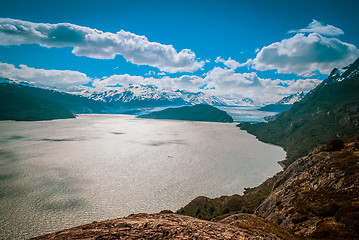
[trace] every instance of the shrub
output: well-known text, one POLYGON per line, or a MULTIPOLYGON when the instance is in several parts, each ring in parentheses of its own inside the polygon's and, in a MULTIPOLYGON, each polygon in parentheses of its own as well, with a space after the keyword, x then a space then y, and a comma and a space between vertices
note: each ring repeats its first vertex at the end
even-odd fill
POLYGON ((344 148, 345 145, 343 140, 339 138, 336 138, 330 141, 330 142, 326 144, 326 150, 329 151, 338 151, 344 148))

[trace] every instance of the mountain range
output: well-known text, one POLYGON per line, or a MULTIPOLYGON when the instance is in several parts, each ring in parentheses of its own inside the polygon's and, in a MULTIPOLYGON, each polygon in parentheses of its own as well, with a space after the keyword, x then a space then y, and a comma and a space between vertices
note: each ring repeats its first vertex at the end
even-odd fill
POLYGON ((305 93, 303 92, 299 92, 292 94, 283 98, 279 101, 276 103, 267 105, 258 109, 258 110, 262 111, 277 112, 283 112, 289 110, 295 102, 299 102, 301 100, 305 97, 305 93))
POLYGON ((37 87, 28 82, 2 78, 0 78, 1 106, 0 120, 48 120, 53 119, 75 117, 76 114, 87 113, 120 113, 133 114, 157 107, 168 107, 189 105, 204 104, 215 106, 223 106, 239 104, 245 106, 254 104, 252 99, 247 98, 235 101, 229 100, 229 101, 213 96, 209 96, 202 92, 192 92, 181 90, 160 90, 154 87, 137 84, 131 84, 127 87, 118 87, 111 90, 107 90, 99 92, 91 92, 87 91, 75 94, 63 92, 54 89, 37 87))
POLYGON ((206 104, 214 106, 254 106, 255 104, 253 100, 249 98, 237 99, 226 99, 208 95, 202 92, 193 92, 182 90, 160 90, 154 87, 137 84, 129 84, 129 87, 118 87, 114 89, 97 92, 86 92, 82 94, 91 99, 105 103, 109 108, 113 108, 119 110, 148 107, 169 106, 191 105, 202 104, 206 104))
POLYGON ((137 84, 131 84, 127 87, 119 87, 115 89, 98 92, 87 93, 84 95, 89 98, 103 103, 110 108, 113 108, 118 110, 122 110, 145 107, 172 106, 203 104, 207 104, 215 106, 222 106, 227 104, 215 96, 208 96, 201 92, 191 92, 180 90, 172 91, 174 90, 159 90, 154 87, 137 84))
POLYGON ((283 164, 288 166, 296 159, 305 155, 316 146, 337 137, 347 139, 354 137, 359 131, 359 57, 355 62, 342 69, 333 69, 329 76, 320 84, 306 95, 301 101, 294 103, 291 109, 278 115, 275 120, 265 123, 252 124, 246 123, 239 124, 240 128, 246 130, 250 133, 258 137, 259 140, 270 143, 282 146, 287 152, 287 157, 283 164))

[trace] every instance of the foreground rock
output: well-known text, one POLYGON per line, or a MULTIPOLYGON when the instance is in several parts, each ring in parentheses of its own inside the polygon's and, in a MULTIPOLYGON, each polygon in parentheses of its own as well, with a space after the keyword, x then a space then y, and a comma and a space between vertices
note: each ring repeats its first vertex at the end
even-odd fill
POLYGON ((176 108, 168 108, 161 111, 153 112, 146 114, 138 116, 140 118, 164 119, 181 120, 195 121, 218 122, 233 122, 232 117, 228 115, 225 111, 220 110, 217 108, 209 105, 203 104, 198 104, 193 106, 187 106, 176 108))
POLYGON ((285 228, 293 230, 296 234, 313 238, 332 239, 359 239, 359 138, 356 141, 348 144, 340 150, 341 146, 340 141, 333 141, 325 146, 319 147, 306 156, 299 159, 287 168, 277 181, 272 192, 256 211, 256 214, 285 228))
POLYGON ((188 204, 177 211, 178 215, 179 214, 190 216, 205 220, 212 220, 217 221, 217 219, 223 219, 223 217, 231 214, 240 213, 254 213, 258 206, 268 197, 272 190, 274 185, 278 179, 280 175, 280 173, 268 179, 260 185, 256 187, 252 188, 245 188, 244 194, 242 195, 235 194, 230 196, 223 196, 216 198, 212 199, 204 196, 200 196, 194 199, 188 204))
POLYGON ((50 234, 34 238, 32 239, 123 239, 256 239, 260 240, 269 239, 295 239, 293 238, 283 238, 274 233, 267 232, 268 229, 261 229, 261 227, 247 227, 251 224, 243 224, 244 219, 240 217, 236 219, 223 220, 223 223, 212 222, 201 220, 187 216, 180 215, 169 213, 157 214, 137 214, 122 218, 89 224, 50 234))

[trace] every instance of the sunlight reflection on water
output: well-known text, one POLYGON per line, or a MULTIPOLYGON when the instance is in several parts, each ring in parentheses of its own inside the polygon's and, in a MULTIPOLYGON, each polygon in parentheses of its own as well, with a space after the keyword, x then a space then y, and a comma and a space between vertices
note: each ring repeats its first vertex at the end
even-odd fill
POLYGON ((157 212, 164 209, 177 210, 198 195, 214 197, 242 192, 244 187, 255 186, 281 169, 276 162, 285 158, 285 153, 281 148, 259 142, 255 138, 231 124, 139 119, 126 115, 81 115, 75 119, 34 122, 20 122, 6 121, 0 122, 1 141, 0 148, 0 239, 22 239, 94 221, 119 217, 138 212, 157 212))

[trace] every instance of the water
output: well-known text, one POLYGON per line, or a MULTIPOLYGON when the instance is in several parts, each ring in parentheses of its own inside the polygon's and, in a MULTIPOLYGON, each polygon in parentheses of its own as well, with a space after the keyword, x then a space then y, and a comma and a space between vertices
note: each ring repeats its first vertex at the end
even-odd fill
POLYGON ((281 148, 262 143, 233 124, 192 122, 163 120, 137 119, 128 115, 81 115, 75 119, 34 122, 23 122, 3 121, 0 125, 0 239, 23 239, 91 222, 119 217, 141 212, 157 212, 164 209, 177 210, 199 195, 214 197, 242 192, 244 187, 255 186, 281 169, 276 162, 285 158, 285 153, 281 148))
MULTIPOLYGON (((265 118, 271 116, 279 114, 279 112, 275 112, 259 111, 260 106, 215 106, 218 108, 226 112, 232 117, 235 122, 251 122, 255 123, 260 122, 266 122, 265 118)), ((159 107, 137 108, 131 109, 124 111, 120 112, 116 109, 108 110, 106 113, 112 114, 115 113, 138 115, 146 114, 155 111, 160 111, 170 107, 171 108, 181 107, 185 105, 179 106, 163 106, 159 107)))
POLYGON ((265 117, 273 116, 278 114, 278 112, 274 112, 260 111, 258 110, 259 106, 219 106, 218 108, 225 111, 232 117, 235 122, 266 122, 265 117))

